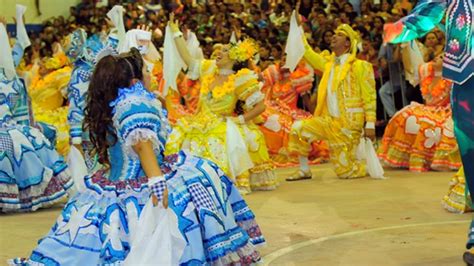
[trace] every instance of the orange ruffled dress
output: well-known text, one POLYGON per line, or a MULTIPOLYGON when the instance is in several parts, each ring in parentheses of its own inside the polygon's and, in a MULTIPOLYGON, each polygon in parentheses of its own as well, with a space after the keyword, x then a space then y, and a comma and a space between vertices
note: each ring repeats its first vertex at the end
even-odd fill
POLYGON ((396 113, 387 126, 381 144, 379 151, 379 156, 387 166, 401 168, 409 168, 410 171, 447 170, 456 170, 461 167, 461 161, 459 151, 453 130, 453 121, 451 117, 450 96, 451 82, 441 78, 441 73, 435 73, 432 62, 420 66, 421 91, 426 104, 412 103, 396 113))
MULTIPOLYGON (((267 107, 262 116, 264 123, 259 126, 264 135, 270 155, 275 164, 280 167, 293 166, 298 163, 298 158, 288 151, 289 134, 294 121, 311 118, 311 114, 297 107, 298 97, 310 92, 313 84, 314 76, 314 72, 312 68, 302 61, 292 73, 281 71, 281 67, 277 64, 269 66, 266 70, 261 73, 264 83, 262 90, 265 94, 265 102, 267 107)), ((319 163, 329 159, 329 152, 327 144, 322 141, 315 141, 312 145, 313 148, 309 156, 313 163, 319 163)))
POLYGON ((178 78, 178 92, 170 89, 166 97, 166 105, 168 113, 168 118, 171 124, 175 125, 178 120, 183 117, 188 116, 194 115, 197 109, 199 99, 200 89, 200 81, 190 79, 186 74, 181 74, 178 78))

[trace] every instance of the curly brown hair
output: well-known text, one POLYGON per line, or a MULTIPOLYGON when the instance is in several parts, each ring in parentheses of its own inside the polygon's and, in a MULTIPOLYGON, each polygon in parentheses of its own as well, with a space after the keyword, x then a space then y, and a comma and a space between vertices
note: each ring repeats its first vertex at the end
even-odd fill
POLYGON ((90 139, 93 145, 92 153, 97 153, 100 164, 109 165, 108 148, 114 145, 117 139, 113 126, 112 115, 112 109, 109 104, 117 98, 119 89, 131 86, 134 79, 143 80, 143 75, 142 70, 144 63, 142 57, 137 49, 133 48, 130 52, 115 56, 110 55, 103 58, 98 62, 93 73, 88 89, 87 104, 85 110, 84 130, 90 132, 90 139))

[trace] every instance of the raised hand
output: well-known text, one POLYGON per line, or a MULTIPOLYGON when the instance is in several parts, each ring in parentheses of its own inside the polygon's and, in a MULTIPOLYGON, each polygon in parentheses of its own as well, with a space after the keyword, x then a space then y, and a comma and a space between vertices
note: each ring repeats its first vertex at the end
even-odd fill
POLYGON ((298 0, 295 8, 296 16, 296 20, 298 25, 301 25, 301 17, 299 13, 300 8, 301 4, 301 0, 298 0))
POLYGON ((112 22, 113 21, 108 18, 105 18, 105 20, 108 26, 111 27, 115 27, 114 23, 112 22))
POLYGON ((241 37, 241 29, 236 27, 237 26, 233 26, 233 28, 232 28, 236 35, 237 40, 239 40, 241 37))
POLYGON ((151 32, 151 30, 149 26, 145 25, 140 25, 136 28, 139 30, 148 31, 146 32, 151 32))
POLYGON ((366 129, 368 128, 364 129, 365 133, 365 137, 370 139, 373 142, 377 141, 376 140, 376 134, 375 129, 366 129))
POLYGON ((168 190, 166 185, 166 181, 162 180, 156 182, 150 186, 151 193, 152 195, 152 199, 153 203, 155 206, 161 201, 164 207, 167 208, 168 206, 168 190))
POLYGON ((169 24, 173 33, 176 33, 180 31, 179 26, 179 21, 176 19, 175 21, 175 17, 174 13, 171 13, 170 17, 169 24))

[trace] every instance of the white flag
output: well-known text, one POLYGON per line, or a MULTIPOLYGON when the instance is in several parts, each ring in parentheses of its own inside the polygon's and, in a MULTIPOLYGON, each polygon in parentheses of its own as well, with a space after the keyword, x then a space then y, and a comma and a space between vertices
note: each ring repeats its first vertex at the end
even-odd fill
POLYGON ((32 44, 31 43, 26 30, 23 19, 23 16, 26 11, 26 6, 21 5, 17 4, 16 7, 16 21, 17 39, 19 43, 22 47, 24 49, 30 46, 32 44))
POLYGON ((298 26, 296 15, 296 11, 293 11, 290 22, 290 28, 287 40, 285 51, 286 55, 287 55, 285 65, 284 67, 290 69, 290 71, 294 71, 296 67, 300 61, 304 56, 305 50, 304 44, 302 39, 303 37, 303 32, 302 28, 298 26))
POLYGON ((0 23, 0 69, 3 69, 4 73, 8 80, 10 80, 14 78, 16 74, 15 66, 13 61, 12 52, 9 41, 9 37, 6 30, 4 23, 0 23))
POLYGON ((169 25, 167 25, 165 33, 164 47, 163 58, 164 58, 163 63, 163 77, 165 81, 163 92, 163 96, 166 96, 168 88, 170 87, 176 91, 177 91, 177 84, 176 80, 178 76, 182 69, 186 69, 187 67, 185 63, 181 57, 177 49, 174 39, 173 33, 169 25))
POLYGON ((198 59, 203 59, 204 57, 202 49, 200 48, 200 44, 198 39, 195 33, 191 31, 189 31, 187 41, 187 46, 188 50, 193 58, 198 59))
POLYGON ((121 49, 124 44, 125 39, 126 35, 126 32, 123 19, 123 15, 125 10, 121 5, 116 5, 107 13, 107 17, 111 20, 115 27, 117 31, 118 47, 119 51, 121 49))

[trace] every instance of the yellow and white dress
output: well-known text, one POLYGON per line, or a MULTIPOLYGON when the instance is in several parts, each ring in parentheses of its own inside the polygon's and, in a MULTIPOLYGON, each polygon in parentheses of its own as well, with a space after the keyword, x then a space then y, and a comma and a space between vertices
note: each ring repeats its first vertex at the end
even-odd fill
POLYGON ((69 151, 69 127, 67 121, 67 108, 64 104, 66 99, 65 94, 72 72, 72 68, 68 65, 68 61, 64 54, 58 54, 53 57, 45 61, 45 67, 51 71, 47 75, 41 76, 37 73, 33 73, 31 84, 28 89, 28 93, 31 99, 34 116, 36 121, 43 122, 56 128, 57 132, 57 139, 56 148, 61 155, 66 156, 69 151))
POLYGON ((447 194, 443 197, 442 202, 443 207, 449 212, 458 213, 472 212, 471 197, 466 187, 465 176, 464 171, 462 166, 451 180, 449 184, 449 190, 447 194))
POLYGON ((248 69, 243 69, 229 76, 226 82, 211 89, 210 87, 216 77, 218 69, 214 60, 202 60, 200 64, 199 74, 201 85, 200 98, 196 114, 184 117, 178 120, 167 142, 166 153, 173 154, 182 149, 187 150, 196 155, 213 161, 227 173, 230 177, 235 179, 237 185, 241 191, 248 192, 252 190, 273 190, 277 185, 273 171, 274 167, 270 159, 263 135, 257 126, 252 121, 242 125, 234 123, 235 111, 238 102, 243 103, 243 109, 248 110, 264 99, 264 95, 260 91, 257 74, 248 69))

